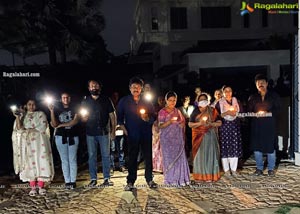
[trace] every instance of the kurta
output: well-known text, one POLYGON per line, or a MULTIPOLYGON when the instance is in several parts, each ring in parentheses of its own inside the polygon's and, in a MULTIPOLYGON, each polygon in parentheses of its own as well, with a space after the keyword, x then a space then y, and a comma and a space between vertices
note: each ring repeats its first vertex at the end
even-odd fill
MULTIPOLYGON (((222 119, 222 125, 219 129, 220 145, 221 149, 221 158, 227 158, 242 157, 242 141, 240 127, 240 123, 239 118, 227 115, 223 118, 222 119)), ((231 103, 224 98, 221 99, 215 106, 218 111, 220 115, 225 112, 231 109, 233 106, 236 110, 238 114, 240 112, 240 108, 236 98, 232 97, 231 103)))
POLYGON ((256 113, 260 111, 264 111, 273 114, 269 117, 252 117, 251 120, 251 137, 250 135, 251 149, 253 151, 259 151, 265 153, 273 153, 278 146, 277 142, 278 142, 277 138, 276 127, 276 117, 280 109, 280 99, 277 93, 272 91, 267 91, 263 102, 260 94, 255 94, 251 96, 248 101, 248 112, 252 112, 256 113))
POLYGON ((54 174, 54 170, 52 154, 50 140, 49 128, 46 116, 43 112, 39 111, 26 113, 25 117, 23 121, 24 129, 18 130, 16 129, 16 125, 15 123, 12 135, 13 149, 14 165, 15 173, 19 175, 21 180, 25 182, 28 181, 40 180, 45 182, 53 180, 54 174))

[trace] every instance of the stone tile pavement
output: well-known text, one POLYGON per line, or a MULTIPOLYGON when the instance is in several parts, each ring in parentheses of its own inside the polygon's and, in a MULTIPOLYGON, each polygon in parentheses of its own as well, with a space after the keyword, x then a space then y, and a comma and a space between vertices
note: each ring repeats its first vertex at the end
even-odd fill
MULTIPOLYGON (((88 188, 89 178, 87 170, 80 170, 78 177, 77 188, 74 190, 65 190, 63 185, 63 180, 61 175, 57 175, 54 181, 48 185, 48 192, 46 196, 40 196, 32 197, 28 196, 29 189, 27 185, 11 177, 0 177, 0 213, 49 213, 92 214, 96 213, 121 214, 131 213, 144 214, 181 213, 196 214, 201 213, 262 214, 275 213, 281 205, 290 204, 296 204, 300 207, 300 167, 294 165, 290 163, 281 163, 278 168, 275 177, 271 177, 265 176, 255 177, 251 175, 255 168, 253 163, 249 160, 241 171, 240 177, 222 177, 218 182, 212 183, 199 183, 189 186, 180 188, 176 187, 168 187, 163 185, 163 176, 160 174, 155 174, 154 180, 160 185, 158 189, 154 190, 147 188, 142 169, 138 171, 138 179, 136 183, 136 189, 132 192, 128 192, 122 191, 126 182, 126 175, 121 172, 116 172, 112 178, 114 186, 105 188, 98 186, 95 188, 88 188)), ((293 208, 289 213, 300 213, 300 208, 293 208)), ((102 183, 101 178, 97 183, 102 183)))

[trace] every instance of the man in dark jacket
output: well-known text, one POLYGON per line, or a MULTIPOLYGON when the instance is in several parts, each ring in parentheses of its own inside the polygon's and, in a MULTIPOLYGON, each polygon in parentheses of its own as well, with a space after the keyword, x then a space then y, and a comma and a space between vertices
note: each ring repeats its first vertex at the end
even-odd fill
POLYGON ((274 171, 276 158, 276 151, 278 141, 277 140, 278 137, 276 133, 276 116, 278 115, 280 108, 280 99, 278 94, 273 91, 268 90, 268 81, 265 75, 261 74, 255 75, 255 82, 258 93, 250 96, 248 102, 248 111, 256 114, 256 117, 251 118, 251 148, 254 153, 257 168, 253 175, 259 176, 263 174, 263 154, 267 154, 268 170, 268 176, 273 176, 275 175, 274 171))

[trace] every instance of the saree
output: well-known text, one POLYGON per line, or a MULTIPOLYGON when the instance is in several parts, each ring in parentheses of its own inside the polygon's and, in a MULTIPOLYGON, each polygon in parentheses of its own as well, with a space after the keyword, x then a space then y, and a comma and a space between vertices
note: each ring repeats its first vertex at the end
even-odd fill
POLYGON ((184 186, 190 183, 190 172, 188 162, 186 156, 185 149, 184 132, 184 128, 179 124, 181 123, 185 124, 185 120, 183 116, 179 110, 175 108, 173 111, 169 112, 164 109, 164 108, 159 111, 158 116, 158 122, 163 123, 169 120, 174 117, 178 117, 177 118, 178 123, 174 123, 164 128, 160 129, 160 141, 162 152, 164 183, 167 185, 175 185, 184 186))
POLYGON ((46 116, 43 112, 39 111, 34 112, 25 114, 24 118, 20 118, 23 120, 24 129, 17 130, 15 121, 12 135, 13 151, 13 155, 14 169, 16 174, 19 174, 20 179, 24 182, 38 180, 46 182, 53 180, 54 174, 53 158, 52 155, 50 140, 49 141, 50 135, 49 128, 46 116))
POLYGON ((163 172, 162 154, 160 143, 159 132, 158 126, 158 122, 157 120, 153 123, 152 130, 152 159, 153 171, 156 172, 163 172))
MULTIPOLYGON (((196 128, 192 128, 192 143, 193 165, 193 177, 195 181, 215 181, 219 180, 220 176, 219 157, 219 146, 217 133, 215 127, 209 126, 200 126, 196 128)), ((217 116, 217 111, 211 107, 207 107, 207 111, 204 113, 207 114, 211 121, 215 121, 217 116)), ((203 115, 203 113, 201 113, 195 116, 195 122, 199 121, 203 115)))

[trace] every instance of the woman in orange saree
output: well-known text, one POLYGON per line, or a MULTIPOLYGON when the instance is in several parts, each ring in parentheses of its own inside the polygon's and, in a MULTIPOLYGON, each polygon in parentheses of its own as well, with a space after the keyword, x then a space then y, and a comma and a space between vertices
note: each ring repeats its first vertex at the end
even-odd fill
POLYGON ((198 108, 195 108, 190 118, 189 127, 192 128, 192 143, 193 165, 193 177, 195 182, 200 181, 204 181, 209 182, 216 181, 220 179, 219 155, 219 146, 217 132, 217 127, 221 126, 222 124, 221 120, 218 117, 218 113, 214 108, 209 106, 208 95, 202 93, 198 99, 198 108))

